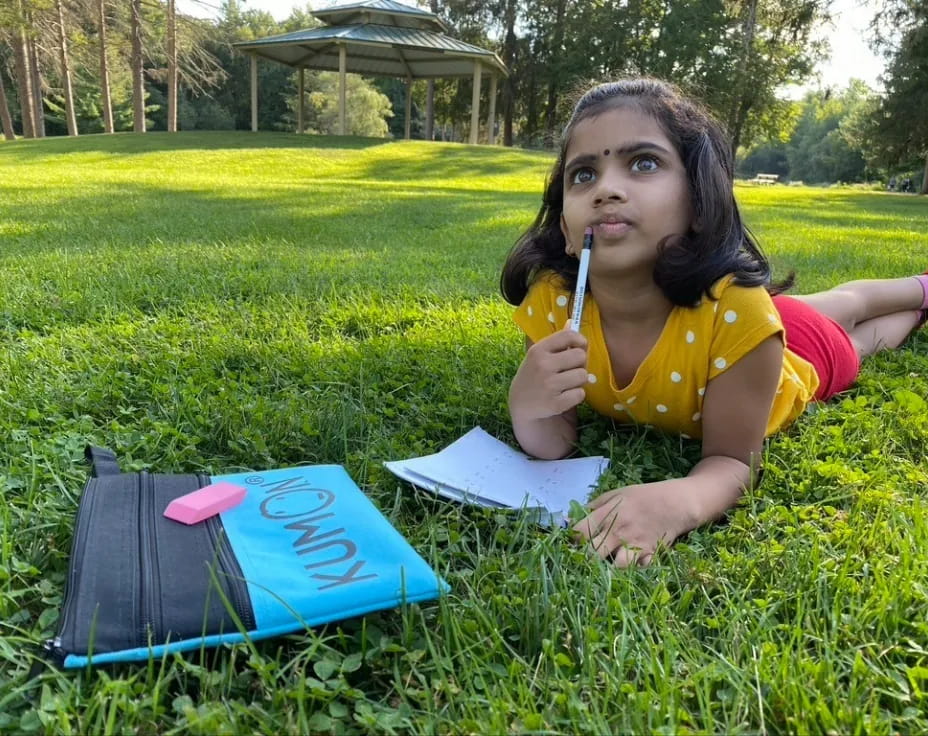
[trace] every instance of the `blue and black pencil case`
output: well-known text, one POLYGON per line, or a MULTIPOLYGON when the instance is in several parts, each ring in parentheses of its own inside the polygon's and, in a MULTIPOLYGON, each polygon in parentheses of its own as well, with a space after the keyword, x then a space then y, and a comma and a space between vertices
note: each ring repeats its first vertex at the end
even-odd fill
POLYGON ((93 470, 79 501, 65 597, 57 636, 45 644, 49 653, 66 667, 143 660, 171 653, 292 633, 313 626, 407 603, 434 599, 449 588, 358 487, 341 465, 319 465, 226 475, 122 473, 112 452, 101 448, 86 449, 93 470), (173 499, 222 480, 248 489, 243 501, 233 508, 189 526, 164 517, 164 511, 173 499))

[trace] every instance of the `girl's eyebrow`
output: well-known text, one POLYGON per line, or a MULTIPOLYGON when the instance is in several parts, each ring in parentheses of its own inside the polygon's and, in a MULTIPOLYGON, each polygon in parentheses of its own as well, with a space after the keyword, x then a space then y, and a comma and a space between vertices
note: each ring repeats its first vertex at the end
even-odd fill
MULTIPOLYGON (((630 155, 644 151, 654 151, 668 155, 671 153, 664 147, 656 143, 648 141, 636 141, 618 147, 614 149, 614 154, 619 157, 630 155)), ((573 168, 577 166, 592 164, 600 158, 599 154, 580 154, 565 164, 565 170, 573 168)))

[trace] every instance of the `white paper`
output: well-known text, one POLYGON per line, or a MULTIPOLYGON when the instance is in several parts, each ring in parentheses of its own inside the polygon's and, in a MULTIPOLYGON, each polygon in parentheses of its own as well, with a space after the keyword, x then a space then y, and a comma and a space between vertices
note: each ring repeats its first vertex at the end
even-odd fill
POLYGON ((553 514, 567 515, 571 501, 585 503, 609 461, 600 456, 551 461, 535 460, 511 448, 477 427, 437 453, 421 457, 383 463, 391 472, 413 484, 452 499, 484 506, 541 508, 553 514))

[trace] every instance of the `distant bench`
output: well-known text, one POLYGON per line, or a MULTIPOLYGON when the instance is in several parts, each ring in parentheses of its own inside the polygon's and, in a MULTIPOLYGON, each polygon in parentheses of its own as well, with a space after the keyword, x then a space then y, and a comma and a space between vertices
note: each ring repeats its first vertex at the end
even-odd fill
POLYGON ((758 173, 751 181, 751 183, 763 185, 772 185, 777 183, 779 175, 773 174, 758 173))

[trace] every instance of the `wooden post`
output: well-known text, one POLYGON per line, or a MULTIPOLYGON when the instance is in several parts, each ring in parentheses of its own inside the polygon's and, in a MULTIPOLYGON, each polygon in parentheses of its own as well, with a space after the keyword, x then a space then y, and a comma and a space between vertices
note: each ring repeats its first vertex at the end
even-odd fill
POLYGON ((253 53, 251 56, 251 120, 252 132, 258 132, 258 115, 257 106, 258 102, 257 95, 257 56, 253 53))
POLYGON ((407 77, 405 89, 405 139, 410 141, 411 135, 411 115, 412 103, 411 96, 412 78, 407 77))
POLYGON ((489 145, 495 145, 495 116, 497 89, 497 77, 493 73, 490 78, 489 104, 488 119, 488 141, 489 145))
POLYGON ((480 88, 481 84, 481 66, 479 62, 475 60, 474 66, 472 103, 471 126, 469 143, 474 144, 478 143, 479 125, 480 88))
POLYGON ((346 82, 347 52, 345 44, 339 45, 339 134, 343 136, 347 134, 346 116, 346 82))
POLYGON ((304 97, 305 91, 304 68, 300 66, 298 77, 298 93, 297 116, 297 133, 302 134, 304 130, 304 97))

